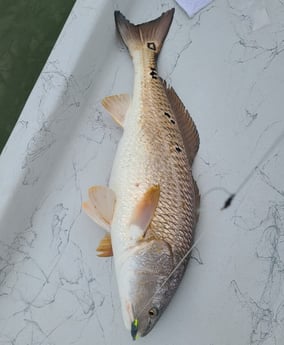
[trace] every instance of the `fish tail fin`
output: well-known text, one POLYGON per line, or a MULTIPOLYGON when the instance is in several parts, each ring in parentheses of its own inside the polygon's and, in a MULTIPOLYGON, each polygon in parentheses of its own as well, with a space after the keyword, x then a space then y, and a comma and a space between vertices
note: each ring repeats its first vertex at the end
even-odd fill
POLYGON ((128 48, 132 57, 135 50, 148 49, 152 50, 157 57, 162 47, 165 38, 168 32, 171 25, 175 9, 173 7, 172 9, 164 13, 158 18, 148 22, 137 25, 135 25, 128 21, 123 14, 119 11, 115 11, 115 20, 117 29, 121 36, 125 44, 128 48))

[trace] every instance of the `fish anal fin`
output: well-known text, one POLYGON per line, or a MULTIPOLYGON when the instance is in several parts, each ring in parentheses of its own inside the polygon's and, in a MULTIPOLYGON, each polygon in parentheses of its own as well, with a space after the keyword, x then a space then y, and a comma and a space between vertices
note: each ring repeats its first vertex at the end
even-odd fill
POLYGON ((138 240, 145 236, 145 234, 151 222, 153 217, 159 201, 160 191, 160 185, 153 185, 145 192, 135 207, 131 218, 130 225, 130 234, 133 240, 138 240))
POLYGON ((122 127, 123 127, 125 116, 129 107, 130 103, 131 100, 129 95, 127 94, 120 94, 118 95, 108 96, 103 99, 101 103, 102 103, 103 107, 107 110, 115 121, 116 122, 122 127))
POLYGON ((97 256, 102 257, 108 257, 113 256, 112 245, 111 238, 110 234, 107 233, 100 242, 99 245, 96 250, 98 252, 97 256))
POLYGON ((83 209, 90 218, 105 230, 110 231, 110 227, 112 220, 115 204, 116 199, 115 194, 110 188, 103 186, 94 186, 88 189, 89 200, 83 202, 82 207, 83 209))
POLYGON ((161 79, 163 84, 169 101, 179 127, 183 140, 188 159, 190 164, 192 164, 195 157, 199 148, 199 135, 197 129, 193 120, 180 99, 173 88, 167 85, 165 81, 161 79))

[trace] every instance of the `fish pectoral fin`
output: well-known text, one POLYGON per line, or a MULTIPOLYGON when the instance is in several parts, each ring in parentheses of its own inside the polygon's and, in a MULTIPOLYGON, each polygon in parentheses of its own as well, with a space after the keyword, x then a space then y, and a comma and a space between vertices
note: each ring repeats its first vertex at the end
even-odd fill
POLYGON ((192 164, 198 150, 199 146, 199 135, 196 127, 194 122, 189 113, 178 96, 173 88, 167 85, 166 81, 161 79, 170 104, 173 111, 178 124, 178 126, 182 135, 183 140, 188 159, 190 164, 192 164))
POLYGON ((127 94, 120 94, 118 95, 108 96, 103 99, 101 103, 102 103, 103 107, 107 110, 115 121, 116 122, 122 127, 123 127, 125 116, 129 107, 131 100, 130 96, 127 94))
POLYGON ((98 252, 97 256, 102 257, 108 257, 113 256, 112 245, 111 238, 110 234, 107 233, 100 242, 99 245, 96 250, 98 252))
POLYGON ((89 200, 83 202, 82 207, 83 209, 90 218, 100 226, 106 230, 110 232, 110 226, 112 221, 114 210, 116 198, 115 199, 115 194, 110 188, 103 186, 94 186, 89 188, 88 192, 89 200))
POLYGON ((139 201, 134 209, 131 219, 130 224, 130 228, 131 236, 133 240, 138 240, 144 236, 151 222, 153 217, 159 201, 160 191, 160 185, 153 185, 147 190, 139 201))

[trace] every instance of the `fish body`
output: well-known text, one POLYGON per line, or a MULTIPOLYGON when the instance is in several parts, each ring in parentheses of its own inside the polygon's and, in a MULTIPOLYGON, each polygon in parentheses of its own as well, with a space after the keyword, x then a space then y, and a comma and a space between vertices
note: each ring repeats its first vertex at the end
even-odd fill
POLYGON ((122 95, 106 97, 102 103, 123 128, 123 134, 118 146, 114 161, 108 189, 102 189, 104 197, 100 196, 99 188, 93 187, 89 193, 90 200, 83 205, 88 214, 98 223, 106 221, 103 226, 111 232, 104 239, 98 249, 104 257, 113 254, 123 316, 126 327, 130 330, 134 339, 139 335, 144 336, 151 330, 172 298, 183 276, 188 258, 171 274, 189 250, 192 243, 193 232, 198 219, 199 196, 198 189, 192 175, 192 164, 199 146, 199 138, 197 130, 191 118, 173 89, 167 85, 157 74, 157 58, 172 21, 174 8, 153 21, 134 26, 119 12, 115 12, 116 26, 131 55, 134 66, 134 87, 132 97, 122 95))

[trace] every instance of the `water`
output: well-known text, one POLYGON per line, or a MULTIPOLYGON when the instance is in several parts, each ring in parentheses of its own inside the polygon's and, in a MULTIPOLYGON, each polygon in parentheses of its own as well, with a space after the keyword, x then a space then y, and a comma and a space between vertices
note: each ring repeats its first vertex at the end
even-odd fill
POLYGON ((58 36, 70 12, 75 0, 66 0, 62 1, 54 0, 0 0, 0 153, 3 148, 15 124, 40 72, 43 67, 58 36))

